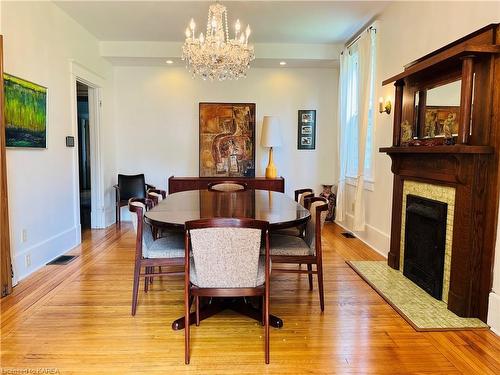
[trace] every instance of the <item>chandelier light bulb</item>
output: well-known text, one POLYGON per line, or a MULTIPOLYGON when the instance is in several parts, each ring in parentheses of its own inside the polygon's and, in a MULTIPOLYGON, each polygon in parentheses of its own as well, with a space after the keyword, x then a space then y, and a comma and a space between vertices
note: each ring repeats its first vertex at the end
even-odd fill
POLYGON ((247 25, 246 30, 246 35, 247 41, 251 33, 251 30, 249 25, 247 25))
POLYGON ((239 33, 241 29, 241 26, 240 21, 238 18, 235 25, 235 29, 236 33, 239 33))
POLYGON ((243 34, 241 34, 239 40, 239 41, 241 44, 245 43, 245 35, 243 34))
POLYGON ((196 25, 196 24, 193 18, 191 18, 189 26, 192 31, 194 32, 196 25))
POLYGON ((189 28, 190 27, 186 28, 185 32, 186 38, 190 39, 189 38, 191 37, 191 33, 189 28))
POLYGON ((204 36, 203 33, 200 33, 199 40, 201 44, 203 44, 205 39, 204 40, 204 36))
POLYGON ((215 17, 216 16, 212 17, 211 25, 213 29, 216 29, 217 25, 217 21, 216 21, 215 17))

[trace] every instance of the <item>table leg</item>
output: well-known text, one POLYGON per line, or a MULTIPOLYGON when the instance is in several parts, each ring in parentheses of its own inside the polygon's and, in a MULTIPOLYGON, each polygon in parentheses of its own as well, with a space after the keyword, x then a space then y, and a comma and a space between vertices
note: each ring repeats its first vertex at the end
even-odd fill
MULTIPOLYGON (((262 311, 260 308, 256 308, 249 302, 245 299, 233 299, 229 300, 225 299, 220 299, 212 298, 211 302, 201 307, 200 312, 200 321, 208 318, 224 310, 229 309, 258 321, 262 323, 262 311)), ((276 316, 270 314, 270 326, 277 328, 283 327, 283 320, 276 316)), ((181 317, 172 323, 172 330, 180 330, 185 328, 185 318, 181 317)), ((194 324, 196 321, 196 313, 192 312, 190 315, 190 324, 194 324)))

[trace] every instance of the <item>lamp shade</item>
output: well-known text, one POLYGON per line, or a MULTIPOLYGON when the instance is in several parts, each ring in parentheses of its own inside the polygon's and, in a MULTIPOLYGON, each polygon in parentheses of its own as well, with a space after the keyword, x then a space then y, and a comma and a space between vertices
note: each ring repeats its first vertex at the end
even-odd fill
POLYGON ((261 136, 261 146, 266 147, 277 147, 281 145, 281 139, 280 122, 278 117, 274 116, 264 116, 263 121, 261 136))

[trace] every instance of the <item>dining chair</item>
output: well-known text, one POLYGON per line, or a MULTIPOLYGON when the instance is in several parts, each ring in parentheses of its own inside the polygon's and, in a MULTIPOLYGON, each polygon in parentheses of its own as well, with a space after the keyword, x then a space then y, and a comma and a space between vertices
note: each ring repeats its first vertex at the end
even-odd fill
POLYGON ((225 192, 229 192, 242 191, 247 190, 247 184, 243 182, 233 181, 221 181, 217 182, 213 182, 208 184, 208 190, 212 191, 225 192))
POLYGON ((136 314, 140 278, 144 277, 144 290, 147 294, 151 279, 156 276, 162 276, 170 274, 182 274, 182 269, 178 269, 184 265, 184 239, 182 233, 175 233, 155 240, 153 236, 153 229, 149 224, 144 221, 144 212, 153 206, 152 200, 147 198, 130 198, 128 205, 136 237, 135 263, 132 298, 132 317, 136 314), (164 272, 162 267, 167 267, 164 272), (155 272, 157 266, 159 271, 155 272))
MULTIPOLYGON (((305 225, 300 225, 295 227, 279 229, 275 231, 272 231, 272 234, 278 234, 295 236, 300 237, 304 237, 305 225)), ((303 189, 299 189, 294 191, 294 197, 296 202, 303 206, 304 206, 304 200, 308 197, 314 196, 313 188, 305 188, 303 189)))
POLYGON ((166 192, 167 191, 154 188, 149 188, 146 193, 148 198, 152 200, 154 205, 156 205, 166 198, 166 192))
POLYGON ((269 282, 270 270, 269 235, 269 222, 250 219, 220 218, 212 218, 185 222, 185 258, 189 259, 190 250, 193 254, 189 262, 185 262, 185 363, 189 365, 190 357, 190 324, 189 320, 191 303, 191 297, 195 298, 196 320, 196 326, 200 325, 200 297, 241 297, 260 296, 263 300, 262 322, 265 332, 265 363, 269 363, 269 301, 270 286, 269 282), (264 255, 260 255, 261 240, 264 236, 265 248, 264 255))
POLYGON ((318 285, 321 311, 324 311, 324 297, 323 278, 321 233, 325 220, 328 209, 328 205, 325 199, 320 197, 310 197, 305 199, 304 203, 311 213, 311 217, 306 226, 304 237, 276 234, 271 234, 270 239, 271 248, 270 251, 273 264, 281 263, 290 264, 307 264, 307 270, 299 269, 287 269, 273 268, 273 272, 297 273, 301 274, 308 273, 309 289, 313 290, 313 283, 312 278, 315 273, 318 278, 318 285), (315 265, 316 270, 313 270, 313 265, 315 265))
POLYGON ((115 218, 119 228, 121 225, 121 207, 127 206, 130 198, 146 198, 146 191, 149 189, 155 189, 155 186, 146 183, 144 174, 128 175, 118 174, 118 183, 114 185, 116 202, 115 203, 115 218))

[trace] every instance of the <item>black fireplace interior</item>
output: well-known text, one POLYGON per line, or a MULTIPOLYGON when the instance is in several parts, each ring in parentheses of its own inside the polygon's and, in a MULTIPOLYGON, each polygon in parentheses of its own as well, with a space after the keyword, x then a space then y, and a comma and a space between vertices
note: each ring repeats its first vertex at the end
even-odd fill
POLYGON ((446 234, 447 204, 445 203, 413 195, 407 195, 406 212, 405 237, 404 258, 404 267, 403 274, 431 295, 437 299, 441 299, 442 295, 444 264, 446 234))

